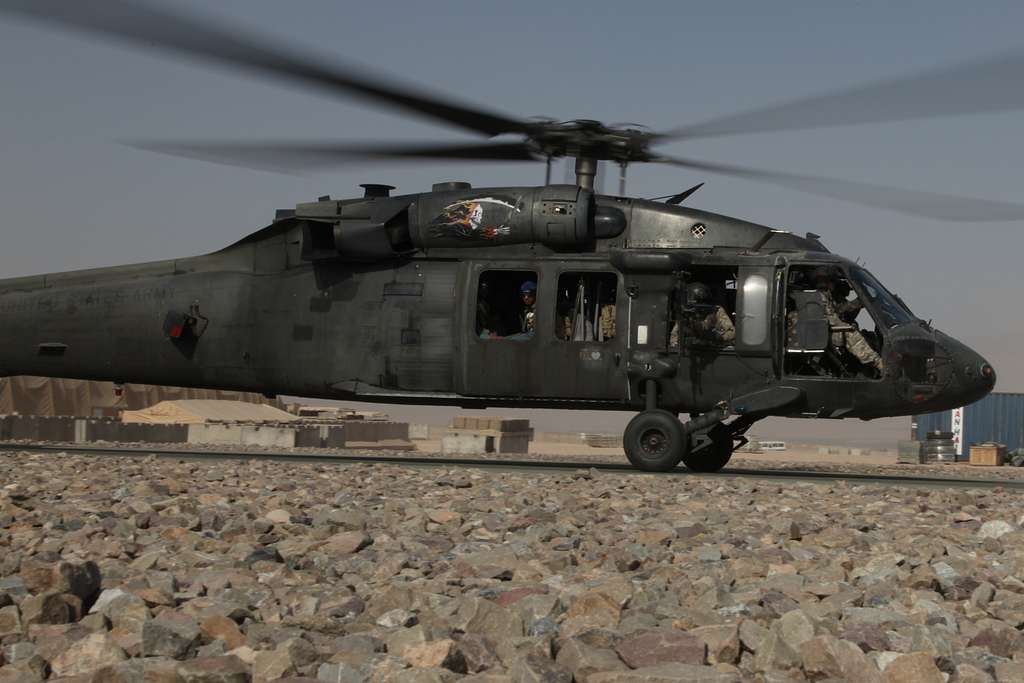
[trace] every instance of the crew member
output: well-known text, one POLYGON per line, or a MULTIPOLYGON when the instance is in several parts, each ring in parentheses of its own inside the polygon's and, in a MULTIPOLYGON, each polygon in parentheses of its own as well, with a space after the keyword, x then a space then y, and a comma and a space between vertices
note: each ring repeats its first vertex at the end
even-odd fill
MULTIPOLYGON (((883 370, 883 360, 870 345, 852 320, 848 322, 840 313, 833 295, 833 285, 834 279, 826 267, 815 268, 812 278, 822 304, 831 332, 830 337, 831 345, 837 349, 845 348, 865 366, 874 367, 880 374, 883 370)), ((844 313, 849 317, 851 309, 850 304, 855 304, 859 312, 860 302, 855 300, 850 302, 845 302, 844 313)))
MULTIPOLYGON (((687 306, 692 309, 684 316, 684 329, 688 335, 701 340, 721 345, 732 345, 735 341, 735 326, 724 307, 718 304, 711 304, 711 292, 707 285, 700 282, 694 282, 687 286, 687 306)), ((671 329, 669 344, 673 349, 678 346, 679 324, 675 323, 671 329)))
POLYGON ((520 288, 521 303, 520 320, 520 332, 531 337, 535 331, 536 325, 536 292, 537 286, 535 281, 525 281, 520 288))
POLYGON ((729 345, 735 342, 735 325, 722 305, 711 303, 711 292, 707 285, 700 282, 694 282, 687 287, 688 303, 696 308, 695 313, 688 317, 688 331, 695 337, 723 345, 729 345))
POLYGON ((844 279, 833 280, 831 290, 837 313, 842 320, 849 324, 855 323, 856 319, 863 307, 859 299, 856 295, 851 299, 848 298, 852 290, 848 282, 844 279))

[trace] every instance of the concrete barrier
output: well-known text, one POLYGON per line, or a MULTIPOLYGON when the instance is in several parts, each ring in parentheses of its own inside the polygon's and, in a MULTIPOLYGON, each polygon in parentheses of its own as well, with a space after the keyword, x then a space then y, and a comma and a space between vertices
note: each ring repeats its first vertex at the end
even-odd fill
POLYGON ((294 448, 296 439, 296 432, 295 428, 244 425, 240 428, 241 438, 241 444, 248 446, 257 446, 269 448, 294 448))
POLYGON ((418 423, 411 423, 408 428, 409 438, 412 440, 426 440, 430 439, 430 425, 418 423))
POLYGON ((189 424, 188 429, 188 443, 216 445, 221 444, 229 445, 234 444, 241 445, 241 432, 236 425, 218 424, 189 424))
MULTIPOLYGON (((447 439, 451 448, 458 449, 462 447, 460 440, 465 436, 467 445, 476 443, 472 437, 484 437, 489 440, 484 443, 489 450, 474 452, 527 453, 529 449, 529 444, 534 435, 528 419, 507 419, 500 417, 455 416, 442 439, 442 452, 444 452, 444 444, 447 439)), ((461 452, 452 449, 451 453, 461 452)))
POLYGON ((470 432, 450 432, 441 439, 441 453, 448 455, 469 455, 491 453, 495 452, 495 437, 482 434, 477 434, 470 432))
POLYGON ((377 442, 383 447, 408 447, 409 427, 408 423, 365 421, 347 421, 330 424, 264 424, 222 423, 174 424, 123 423, 115 419, 96 418, 45 417, 9 415, 0 417, 0 440, 48 441, 78 443, 101 441, 116 443, 187 443, 207 445, 249 445, 270 448, 290 448, 297 447, 341 449, 353 443, 368 446, 377 442))

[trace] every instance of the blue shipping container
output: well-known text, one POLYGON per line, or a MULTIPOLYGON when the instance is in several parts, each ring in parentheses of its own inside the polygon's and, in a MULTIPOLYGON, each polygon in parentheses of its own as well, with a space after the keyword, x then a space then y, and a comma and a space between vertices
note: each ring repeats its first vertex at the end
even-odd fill
MULTIPOLYGON (((981 400, 961 409, 961 434, 962 452, 957 459, 968 459, 970 445, 985 442, 993 442, 1005 444, 1009 450, 1024 448, 1024 393, 992 393, 981 400)), ((916 416, 913 419, 917 426, 916 434, 919 440, 924 440, 928 432, 937 431, 948 432, 955 431, 953 427, 953 410, 916 416)))

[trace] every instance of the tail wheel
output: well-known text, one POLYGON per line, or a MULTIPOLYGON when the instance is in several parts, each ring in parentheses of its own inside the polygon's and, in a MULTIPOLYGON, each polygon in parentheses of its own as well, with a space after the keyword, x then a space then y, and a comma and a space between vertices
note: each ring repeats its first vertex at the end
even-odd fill
POLYGON ((661 472, 673 470, 686 455, 688 440, 676 415, 667 411, 658 409, 641 412, 634 417, 627 426, 623 438, 623 444, 627 457, 632 465, 644 471, 661 472))
POLYGON ((685 466, 693 472, 710 473, 716 472, 724 468, 731 458, 734 449, 731 437, 714 439, 709 438, 703 443, 692 449, 688 449, 681 459, 685 466))

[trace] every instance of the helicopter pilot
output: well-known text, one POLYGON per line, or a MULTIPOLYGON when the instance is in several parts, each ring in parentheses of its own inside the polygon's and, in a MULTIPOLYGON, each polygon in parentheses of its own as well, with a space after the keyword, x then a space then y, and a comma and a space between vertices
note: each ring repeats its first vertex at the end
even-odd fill
POLYGON ((830 329, 830 344, 837 349, 845 349, 863 365, 875 368, 880 374, 883 370, 883 363, 881 358, 868 342, 854 321, 862 306, 859 299, 845 300, 850 290, 848 285, 834 277, 826 267, 818 267, 812 273, 812 282, 820 297, 830 329))

